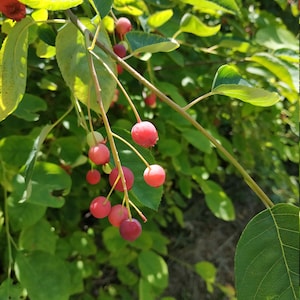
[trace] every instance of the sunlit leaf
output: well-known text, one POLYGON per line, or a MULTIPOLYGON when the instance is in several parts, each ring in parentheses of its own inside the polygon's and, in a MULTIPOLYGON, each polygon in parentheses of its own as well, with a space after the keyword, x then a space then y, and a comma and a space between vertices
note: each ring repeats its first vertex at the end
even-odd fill
POLYGON ((149 10, 143 0, 114 0, 113 5, 114 9, 125 14, 133 15, 134 16, 139 16, 147 12, 149 10))
POLYGON ((33 22, 31 18, 27 17, 15 25, 11 30, 2 45, 0 53, 0 121, 4 119, 16 109, 18 104, 22 99, 25 91, 27 76, 27 69, 28 33, 28 28, 33 22))
POLYGON ((149 16, 147 22, 149 26, 154 27, 156 28, 161 26, 167 22, 173 15, 173 10, 171 9, 166 9, 168 10, 159 11, 149 16))
MULTIPOLYGON (((86 47, 85 44, 84 37, 76 27, 72 24, 68 24, 59 31, 56 41, 57 54, 56 56, 60 70, 65 81, 76 98, 77 98, 88 107, 97 112, 100 112, 99 106, 94 85, 89 67, 86 47)), ((115 93, 116 83, 104 66, 100 61, 95 61, 95 66, 101 89, 101 96, 105 109, 107 111, 115 93)), ((115 74, 116 72, 116 63, 110 58, 101 50, 97 47, 95 47, 94 51, 106 64, 115 74)), ((110 40, 103 26, 101 28, 98 38, 109 48, 111 48, 110 40)), ((94 26, 86 20, 82 20, 91 31, 95 30, 94 26)))
POLYGON ((146 33, 147 32, 135 31, 131 31, 127 33, 125 37, 133 54, 137 54, 145 52, 155 53, 156 52, 167 52, 172 51, 179 47, 179 45, 177 41, 173 39, 166 38, 159 35, 146 33))
POLYGON ((253 299, 298 299, 299 291, 299 208, 289 204, 277 204, 271 209, 267 209, 255 216, 248 224, 242 234, 238 243, 235 256, 235 273, 237 293, 238 299, 248 300, 253 299))
POLYGON ((257 88, 253 87, 244 79, 241 76, 237 71, 235 67, 228 65, 222 65, 218 70, 215 76, 214 81, 212 87, 212 93, 215 94, 225 95, 234 98, 238 99, 256 106, 269 106, 273 105, 278 102, 280 98, 278 94, 274 92, 271 92, 261 88, 257 88))
POLYGON ((200 19, 193 15, 189 13, 186 13, 182 18, 180 24, 180 31, 183 32, 191 33, 198 36, 205 37, 211 36, 214 35, 220 31, 221 25, 212 26, 208 26, 201 21, 200 19))
POLYGON ((41 1, 37 0, 19 0, 19 2, 23 3, 28 6, 35 9, 41 9, 54 10, 52 11, 59 10, 65 10, 70 8, 75 7, 79 5, 84 1, 82 0, 45 0, 41 1))

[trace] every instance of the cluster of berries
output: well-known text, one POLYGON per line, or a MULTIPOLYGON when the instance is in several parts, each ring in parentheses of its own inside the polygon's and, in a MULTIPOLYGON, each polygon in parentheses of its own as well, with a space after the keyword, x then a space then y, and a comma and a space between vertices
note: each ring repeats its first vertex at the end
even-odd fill
MULTIPOLYGON (((109 222, 114 226, 119 228, 120 234, 125 240, 132 241, 138 238, 142 231, 142 227, 139 221, 131 217, 129 213, 129 208, 121 204, 119 204, 112 206, 108 198, 102 196, 98 196, 90 203, 90 213, 96 218, 103 218, 108 217, 109 222)), ((87 142, 90 146, 88 156, 91 162, 96 165, 104 165, 110 162, 110 153, 109 149, 106 145, 103 136, 98 132, 90 132, 87 137, 87 142)), ((133 126, 131 130, 131 136, 134 142, 139 145, 146 148, 154 146, 158 139, 158 134, 154 125, 148 121, 140 121, 133 126)), ((108 178, 110 186, 117 191, 124 192, 124 185, 128 191, 133 187, 134 181, 134 173, 127 167, 121 166, 124 177, 124 183, 122 181, 118 167, 113 168, 110 173, 108 178)), ((151 187, 160 187, 165 181, 166 176, 165 171, 161 166, 157 164, 147 166, 143 174, 144 181, 151 187)), ((95 169, 87 171, 86 178, 87 182, 91 184, 95 184, 99 183, 101 179, 101 175, 99 171, 95 169)))

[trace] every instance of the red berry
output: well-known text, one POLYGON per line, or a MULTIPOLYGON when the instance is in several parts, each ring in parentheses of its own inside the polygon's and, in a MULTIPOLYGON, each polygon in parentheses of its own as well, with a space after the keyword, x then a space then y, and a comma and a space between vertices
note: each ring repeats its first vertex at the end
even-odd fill
POLYGON ((116 22, 115 27, 116 31, 121 37, 132 29, 132 27, 131 23, 129 19, 125 17, 120 17, 116 22))
POLYGON ((110 201, 108 201, 106 197, 100 196, 93 199, 90 205, 90 211, 92 215, 96 218, 104 218, 109 215, 109 214, 111 210, 111 205, 110 201))
POLYGON ((117 55, 121 58, 125 57, 126 55, 126 49, 124 45, 120 44, 117 44, 113 46, 113 50, 116 55, 117 55))
POLYGON ((132 127, 131 132, 132 139, 139 145, 147 148, 155 145, 158 139, 158 134, 156 129, 154 125, 151 123, 147 121, 143 121, 137 123, 132 127))
POLYGON ((129 241, 133 241, 137 239, 140 235, 142 231, 142 229, 141 225, 139 221, 133 218, 131 219, 127 219, 122 221, 119 228, 119 231, 122 238, 129 241))
POLYGON ((101 178, 101 175, 99 171, 97 170, 89 170, 86 175, 86 180, 88 183, 93 185, 99 183, 101 178))
POLYGON ((110 153, 108 147, 105 145, 100 143, 100 144, 94 146, 89 149, 88 155, 91 161, 97 165, 103 165, 109 162, 110 158, 110 153))
POLYGON ((18 1, 19 0, 1 0, 0 7, 0 11, 7 17, 11 19, 16 21, 20 21, 22 19, 26 16, 26 6, 18 1))
MULTIPOLYGON (((129 190, 132 188, 134 181, 134 175, 130 169, 126 167, 122 166, 122 168, 124 175, 126 183, 127 190, 129 190)), ((113 186, 119 175, 119 172, 117 167, 115 167, 111 172, 109 175, 109 182, 111 186, 113 186)), ((119 178, 116 185, 115 186, 115 190, 123 192, 124 190, 120 176, 119 178)))
POLYGON ((149 185, 153 187, 158 187, 164 184, 166 176, 165 171, 160 165, 154 164, 146 168, 143 175, 145 182, 149 185))
POLYGON ((123 71, 124 71, 122 66, 119 64, 117 64, 117 72, 119 75, 123 73, 123 71))
POLYGON ((117 204, 112 207, 110 212, 108 216, 108 219, 111 224, 116 227, 119 227, 121 222, 129 217, 127 208, 124 206, 120 204, 117 204))
POLYGON ((156 106, 156 95, 153 93, 150 94, 144 99, 145 105, 150 107, 153 108, 156 106))

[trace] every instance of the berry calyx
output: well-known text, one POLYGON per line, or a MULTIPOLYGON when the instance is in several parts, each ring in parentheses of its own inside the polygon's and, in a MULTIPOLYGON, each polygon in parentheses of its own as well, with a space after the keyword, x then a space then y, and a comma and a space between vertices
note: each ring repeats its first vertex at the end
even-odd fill
POLYGON ((152 93, 150 94, 144 99, 145 105, 152 108, 156 107, 156 94, 152 93))
MULTIPOLYGON (((119 177, 119 178, 115 186, 115 190, 123 192, 124 190, 120 176, 119 175, 119 171, 117 167, 115 167, 111 172, 109 175, 109 182, 112 187, 115 183, 118 177, 119 177)), ((129 190, 132 188, 134 181, 134 175, 130 169, 126 167, 122 166, 122 169, 124 174, 127 190, 129 190)))
POLYGON ((90 213, 96 218, 104 218, 108 216, 111 210, 111 204, 109 200, 105 197, 101 196, 97 196, 99 197, 94 198, 91 203, 90 206, 90 213))
POLYGON ((91 131, 93 132, 89 132, 86 137, 87 144, 91 147, 103 142, 104 140, 104 138, 101 133, 100 133, 96 131, 91 131))
POLYGON ((132 139, 139 145, 146 148, 151 147, 155 145, 158 139, 158 135, 157 131, 155 127, 151 122, 147 121, 142 121, 137 123, 132 127, 131 132, 132 139))
POLYGON ((128 18, 124 17, 120 17, 116 22, 115 27, 116 32, 122 37, 123 37, 123 35, 130 31, 132 28, 131 22, 128 18))
POLYGON ((115 54, 121 58, 125 57, 126 55, 126 49, 124 45, 122 44, 117 44, 113 46, 113 50, 115 54))
POLYGON ((97 170, 89 170, 86 175, 86 181, 90 184, 94 185, 100 182, 101 176, 100 172, 97 170))
POLYGON ((111 210, 108 216, 108 219, 111 224, 116 227, 119 227, 121 222, 129 217, 127 208, 124 206, 120 204, 118 204, 113 206, 112 206, 111 210))
POLYGON ((142 231, 142 227, 139 221, 133 218, 131 219, 127 219, 122 221, 120 225, 119 230, 121 237, 126 240, 131 242, 137 239, 140 235, 142 231))
POLYGON ((165 171, 160 165, 154 164, 146 168, 143 175, 145 182, 150 186, 154 187, 158 187, 164 184, 166 176, 165 171))
POLYGON ((103 165, 109 162, 110 158, 110 153, 108 147, 105 145, 100 143, 100 144, 94 146, 89 149, 88 155, 91 161, 97 165, 103 165))

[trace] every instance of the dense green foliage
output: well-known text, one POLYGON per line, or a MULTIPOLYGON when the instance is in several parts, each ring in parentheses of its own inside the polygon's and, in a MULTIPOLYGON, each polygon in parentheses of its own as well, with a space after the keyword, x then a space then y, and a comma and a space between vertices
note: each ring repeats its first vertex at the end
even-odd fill
MULTIPOLYGON (((185 228, 184 211, 197 194, 199 208, 209 210, 215 217, 229 222, 236 219, 235 203, 244 199, 232 199, 224 190, 225 183, 232 177, 241 177, 267 208, 250 221, 237 246, 235 271, 236 285, 233 291, 216 282, 217 269, 211 262, 201 261, 192 266, 201 279, 206 282, 207 292, 213 294, 217 288, 229 299, 297 299, 299 268, 297 249, 299 245, 297 202, 299 193, 297 178, 299 155, 298 146, 299 86, 298 8, 294 1, 188 0, 163 0, 43 1, 21 0, 27 7, 27 17, 18 22, 1 18, 0 89, 0 299, 60 300, 71 299, 129 299, 175 299, 161 295, 168 286, 169 276, 167 258, 174 224, 185 228), (122 164, 131 168, 135 176, 134 187, 129 193, 132 215, 139 220, 139 211, 148 218, 141 235, 134 243, 123 240, 118 230, 105 219, 97 220, 90 215, 89 206, 92 198, 110 193, 108 174, 117 163, 116 154, 122 164), (110 163, 102 167, 92 165, 88 158, 87 134, 94 130, 101 132, 113 154, 110 163), (135 145, 130 136, 131 127, 138 121, 137 112, 141 119, 151 121, 158 129, 159 139, 155 147, 148 149, 135 145), (149 164, 158 163, 168 172, 164 187, 152 188, 146 185, 142 175, 145 168, 144 158, 149 164), (121 16, 129 17, 133 28, 122 40, 114 30, 114 22, 121 16), (91 166, 101 171, 101 182, 96 185, 87 184, 85 177, 91 166), (128 48, 124 63, 113 54, 112 45, 121 42, 128 48), (158 95, 155 104, 150 106, 143 100, 152 93, 158 95), (124 72, 117 74, 117 64, 122 66, 124 72), (116 152, 110 138, 116 143, 116 152), (105 115, 110 125, 108 131, 105 115), (260 263, 255 260, 262 256, 260 263)), ((110 199, 113 204, 122 203, 123 193, 113 192, 110 199)))

